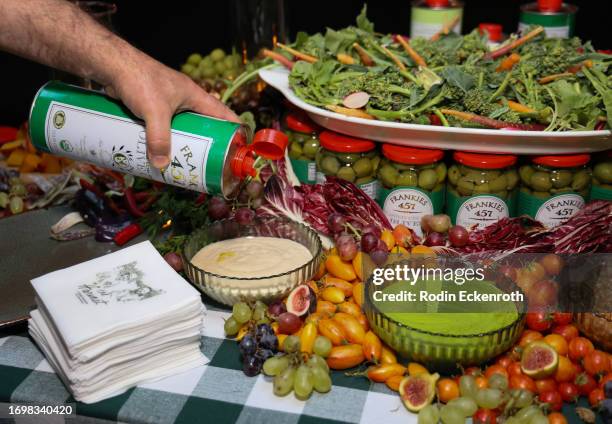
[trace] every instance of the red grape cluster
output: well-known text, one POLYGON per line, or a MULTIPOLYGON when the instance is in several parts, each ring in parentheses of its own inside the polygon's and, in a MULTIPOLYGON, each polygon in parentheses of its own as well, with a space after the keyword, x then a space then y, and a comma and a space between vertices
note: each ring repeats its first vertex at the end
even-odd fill
POLYGON ((233 216, 237 223, 241 225, 246 225, 252 222, 255 216, 254 210, 261 206, 264 200, 264 187, 261 181, 255 180, 250 180, 244 187, 239 194, 234 204, 231 203, 221 197, 217 196, 210 198, 208 205, 208 214, 210 219, 214 221, 227 218, 232 216, 232 207, 234 206, 233 216))
POLYGON ((447 244, 447 240, 453 247, 464 247, 468 242, 468 231, 463 227, 458 225, 452 226, 448 215, 440 214, 436 215, 426 215, 421 220, 421 226, 426 237, 422 244, 429 246, 444 246, 447 244))
POLYGON ((351 222, 347 222, 344 216, 338 213, 333 213, 328 216, 327 222, 329 230, 332 232, 333 236, 339 256, 345 261, 351 261, 357 254, 359 250, 369 254, 372 260, 379 266, 385 263, 388 255, 388 249, 385 243, 380 239, 381 231, 377 226, 370 224, 363 226, 358 223, 351 222))

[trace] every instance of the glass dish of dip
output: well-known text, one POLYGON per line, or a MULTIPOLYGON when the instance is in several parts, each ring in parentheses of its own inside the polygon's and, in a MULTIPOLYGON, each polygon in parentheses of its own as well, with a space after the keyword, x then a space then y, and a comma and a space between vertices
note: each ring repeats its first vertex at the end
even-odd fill
POLYGON ((322 244, 317 233, 305 225, 280 217, 257 217, 250 224, 242 225, 231 219, 217 221, 192 233, 185 244, 182 254, 186 273, 190 281, 205 294, 226 305, 232 305, 239 301, 251 302, 256 300, 269 301, 280 298, 285 295, 300 283, 307 281, 315 275, 321 260, 322 244), (303 259, 296 261, 296 257, 303 259))

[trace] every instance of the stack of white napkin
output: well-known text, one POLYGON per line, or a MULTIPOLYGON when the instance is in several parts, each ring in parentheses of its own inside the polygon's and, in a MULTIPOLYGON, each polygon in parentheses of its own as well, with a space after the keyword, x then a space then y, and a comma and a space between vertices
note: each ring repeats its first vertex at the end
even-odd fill
POLYGON ((34 279, 32 284, 36 292, 38 309, 31 312, 29 332, 46 356, 50 363, 77 400, 87 403, 96 402, 121 393, 136 385, 166 377, 204 364, 206 359, 200 350, 200 335, 204 310, 199 293, 171 268, 151 244, 147 241, 102 257, 34 279))

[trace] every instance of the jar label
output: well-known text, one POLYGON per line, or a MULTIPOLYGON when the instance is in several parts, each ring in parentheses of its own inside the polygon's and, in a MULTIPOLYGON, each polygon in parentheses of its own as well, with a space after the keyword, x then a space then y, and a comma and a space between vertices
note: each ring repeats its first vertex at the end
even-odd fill
POLYGON ((596 199, 612 201, 612 189, 605 188, 597 185, 598 184, 593 184, 591 189, 590 198, 592 200, 596 200, 596 199))
POLYGON ((528 193, 521 191, 519 194, 520 213, 529 215, 549 228, 555 227, 563 223, 583 208, 585 201, 583 197, 576 193, 562 194, 546 198, 540 198, 528 193))
POLYGON ((376 201, 378 200, 379 193, 380 187, 379 182, 376 180, 363 184, 357 184, 357 188, 358 187, 363 191, 371 198, 376 201))
POLYGON ((319 184, 324 184, 326 180, 326 178, 325 174, 319 171, 316 171, 315 178, 316 183, 319 184))
POLYGON ((307 184, 312 184, 316 182, 316 164, 314 161, 310 161, 298 159, 291 159, 291 164, 295 174, 300 182, 307 184))
POLYGON ((503 218, 509 217, 514 209, 514 196, 510 195, 507 201, 497 196, 487 194, 468 197, 459 197, 450 192, 447 194, 448 212, 454 224, 469 228, 475 225, 482 228, 494 223, 503 218))
POLYGON ((413 187, 396 187, 392 189, 381 188, 380 204, 386 216, 394 227, 400 223, 414 230, 419 237, 423 235, 421 227, 421 218, 426 215, 441 213, 444 200, 444 190, 428 193, 413 187))

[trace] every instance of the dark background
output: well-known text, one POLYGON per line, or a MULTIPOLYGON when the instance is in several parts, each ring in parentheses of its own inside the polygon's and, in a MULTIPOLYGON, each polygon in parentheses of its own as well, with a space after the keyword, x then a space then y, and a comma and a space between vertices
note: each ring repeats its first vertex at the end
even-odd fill
MULTIPOLYGON (((184 0, 174 0, 170 2, 146 2, 130 0, 117 0, 118 12, 113 19, 113 25, 120 35, 147 53, 171 67, 178 68, 192 52, 207 53, 215 47, 230 49, 236 41, 232 23, 232 5, 247 0, 190 1, 184 0)), ((27 118, 30 103, 36 91, 50 76, 50 70, 43 66, 0 52, 0 73, 3 86, 0 104, 0 125, 7 124, 17 125, 27 118)), ((352 24, 363 4, 363 0, 308 0, 304 1, 286 0, 286 16, 290 36, 301 30, 311 33, 324 30, 328 26, 339 28, 352 24)), ((612 48, 609 25, 606 20, 611 14, 610 0, 572 0, 579 8, 576 21, 576 35, 592 41, 596 48, 612 48)), ((463 23, 463 32, 469 31, 482 21, 502 23, 505 32, 513 32, 517 28, 519 8, 523 1, 503 0, 466 0, 463 23)), ((369 0, 368 14, 379 32, 409 33, 410 1, 369 0)))

